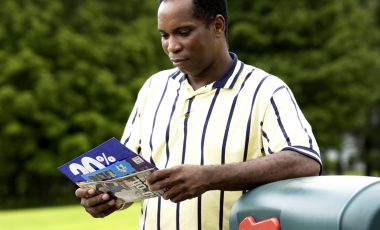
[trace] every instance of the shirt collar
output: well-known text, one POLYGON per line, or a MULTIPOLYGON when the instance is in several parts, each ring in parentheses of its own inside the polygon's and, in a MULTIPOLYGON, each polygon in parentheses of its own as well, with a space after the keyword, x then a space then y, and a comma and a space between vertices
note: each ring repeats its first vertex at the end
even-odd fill
POLYGON ((232 84, 227 84, 232 77, 237 75, 237 71, 235 71, 238 63, 238 60, 237 55, 231 52, 229 53, 233 61, 228 70, 223 74, 221 78, 220 78, 213 84, 213 88, 232 88, 231 85, 232 84))

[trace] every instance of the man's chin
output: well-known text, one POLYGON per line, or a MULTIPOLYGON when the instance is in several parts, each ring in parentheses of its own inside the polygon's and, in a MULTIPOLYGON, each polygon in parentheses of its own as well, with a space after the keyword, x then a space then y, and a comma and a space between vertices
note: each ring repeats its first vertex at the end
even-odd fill
POLYGON ((177 67, 182 73, 187 74, 189 74, 189 72, 186 68, 179 66, 174 66, 177 67))

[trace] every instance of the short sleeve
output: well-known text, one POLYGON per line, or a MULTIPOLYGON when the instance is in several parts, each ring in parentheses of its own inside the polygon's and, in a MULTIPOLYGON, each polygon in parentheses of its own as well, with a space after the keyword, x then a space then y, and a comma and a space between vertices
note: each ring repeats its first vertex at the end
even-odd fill
POLYGON ((143 112, 146 99, 148 97, 150 81, 152 79, 148 79, 144 84, 140 90, 137 98, 133 108, 131 112, 127 122, 120 142, 132 150, 138 153, 140 148, 141 140, 141 115, 143 112))
POLYGON ((274 153, 276 152, 290 150, 307 156, 315 160, 322 166, 319 149, 310 125, 301 111, 290 89, 285 84, 275 89, 267 104, 267 108, 261 122, 264 151, 268 154, 274 153))

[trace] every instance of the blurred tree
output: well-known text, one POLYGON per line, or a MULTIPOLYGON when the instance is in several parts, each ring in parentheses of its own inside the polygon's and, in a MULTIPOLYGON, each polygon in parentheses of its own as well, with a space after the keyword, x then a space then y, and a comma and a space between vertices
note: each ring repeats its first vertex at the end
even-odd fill
MULTIPOLYGON (((380 144, 379 140, 380 132, 380 91, 376 89, 373 93, 377 95, 377 100, 371 107, 367 112, 367 120, 365 124, 359 131, 354 133, 358 140, 359 146, 360 151, 359 160, 365 162, 365 175, 380 175, 380 144)), ((368 9, 368 11, 372 13, 378 29, 372 31, 373 33, 378 34, 380 33, 380 2, 376 0, 366 0, 361 2, 362 6, 368 9)), ((380 38, 378 38, 374 51, 378 53, 377 66, 377 73, 380 73, 380 62, 379 58, 380 54, 380 38)))
MULTIPOLYGON (((378 98, 380 83, 377 78, 379 72, 378 31, 375 26, 373 14, 366 8, 361 5, 359 0, 327 0, 275 1, 261 0, 253 1, 230 1, 231 14, 230 31, 230 47, 244 60, 283 78, 293 90, 296 97, 306 116, 312 125, 323 154, 329 148, 340 149, 344 133, 354 133, 358 136, 365 135, 363 130, 368 120, 368 113, 378 98)), ((341 173, 339 165, 337 165, 336 172, 341 173)))
MULTIPOLYGON (((73 190, 74 186, 55 169, 60 165, 112 136, 120 137, 140 86, 151 73, 171 66, 162 51, 156 26, 156 1, 124 0, 105 1, 99 0, 1 0, 0 6, 0 148, 2 152, 0 156, 0 196, 5 197, 0 204, 0 208, 74 201, 73 190)), ((369 118, 373 113, 378 114, 379 82, 376 78, 379 71, 379 47, 380 7, 376 0, 312 0, 288 1, 256 0, 229 1, 231 17, 230 28, 230 48, 242 59, 281 77, 291 86, 305 114, 314 127, 316 135, 323 151, 329 148, 339 148, 343 134, 350 132, 367 141, 364 137, 376 137, 379 128, 374 127, 376 133, 365 134, 371 124, 369 118)))
POLYGON ((0 156, 0 196, 6 197, 0 207, 13 207, 17 205, 50 203, 57 199, 73 198, 73 185, 56 170, 57 166, 88 150, 103 141, 113 136, 120 137, 140 86, 148 76, 166 64, 160 47, 159 34, 156 30, 156 2, 132 0, 116 0, 111 2, 96 0, 61 0, 57 1, 41 0, 2 0, 0 4, 0 145, 2 152, 0 156))

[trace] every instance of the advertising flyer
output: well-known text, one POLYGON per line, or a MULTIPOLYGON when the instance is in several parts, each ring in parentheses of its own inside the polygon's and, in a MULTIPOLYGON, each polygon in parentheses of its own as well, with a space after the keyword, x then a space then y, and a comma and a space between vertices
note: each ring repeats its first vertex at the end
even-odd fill
POLYGON ((155 191, 150 191, 146 183, 146 177, 158 168, 148 162, 143 158, 126 147, 113 137, 96 147, 57 168, 61 172, 80 187, 87 188, 92 188, 99 191, 107 193, 114 197, 119 199, 124 202, 133 202, 149 198, 160 196, 163 194, 163 190, 155 191))

